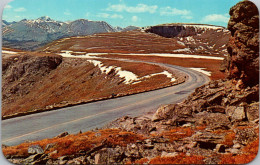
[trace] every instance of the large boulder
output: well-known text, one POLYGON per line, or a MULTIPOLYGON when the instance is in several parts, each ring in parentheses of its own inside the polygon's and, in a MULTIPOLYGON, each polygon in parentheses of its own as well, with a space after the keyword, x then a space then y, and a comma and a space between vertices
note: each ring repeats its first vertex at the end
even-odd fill
POLYGON ((164 105, 157 109, 156 113, 153 115, 152 120, 153 121, 157 121, 171 118, 173 113, 173 111, 176 105, 164 105))
POLYGON ((258 41, 259 35, 259 15, 257 7, 251 2, 246 0, 241 2, 240 2, 234 6, 230 9, 230 19, 228 24, 228 28, 231 32, 231 36, 232 35, 228 44, 228 51, 229 55, 224 62, 224 64, 228 73, 228 78, 236 79, 240 87, 253 86, 259 83, 259 39, 258 41))

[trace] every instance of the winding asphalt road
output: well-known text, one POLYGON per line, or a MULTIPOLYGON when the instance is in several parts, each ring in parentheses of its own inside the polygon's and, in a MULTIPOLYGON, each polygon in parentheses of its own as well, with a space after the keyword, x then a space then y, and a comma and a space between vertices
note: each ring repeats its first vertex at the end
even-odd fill
POLYGON ((9 145, 16 145, 22 143, 20 142, 38 140, 46 138, 51 138, 61 133, 66 131, 70 133, 77 133, 80 131, 86 131, 101 127, 110 122, 120 117, 127 115, 132 116, 136 116, 156 111, 157 108, 162 105, 180 102, 198 87, 208 82, 209 78, 205 75, 193 70, 182 67, 165 64, 159 64, 172 70, 173 72, 177 70, 183 72, 189 76, 186 82, 175 86, 138 94, 117 98, 80 105, 64 108, 57 110, 20 117, 4 120, 2 122, 2 144, 9 145))

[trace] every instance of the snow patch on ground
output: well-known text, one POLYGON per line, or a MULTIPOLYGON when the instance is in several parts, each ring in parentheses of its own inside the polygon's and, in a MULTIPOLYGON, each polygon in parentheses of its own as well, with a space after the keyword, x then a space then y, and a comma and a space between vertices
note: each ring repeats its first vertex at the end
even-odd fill
POLYGON ((203 25, 182 25, 186 28, 187 27, 196 27, 197 29, 195 30, 199 29, 208 30, 214 29, 212 30, 217 30, 222 29, 220 30, 224 29, 223 30, 225 29, 222 27, 217 26, 203 25))
POLYGON ((177 43, 183 46, 185 46, 185 44, 183 42, 179 41, 177 41, 177 43))
POLYGON ((142 80, 144 78, 149 78, 153 76, 160 75, 165 75, 172 80, 170 81, 173 82, 177 80, 173 77, 173 75, 167 71, 162 71, 164 72, 156 73, 144 76, 143 78, 142 76, 142 80))
POLYGON ((193 42, 195 41, 193 37, 192 36, 189 36, 185 38, 187 39, 185 40, 193 42))
POLYGON ((110 67, 104 66, 104 65, 101 61, 93 60, 89 60, 87 61, 94 64, 94 66, 99 67, 99 68, 102 72, 108 74, 113 68, 115 71, 116 75, 117 75, 121 78, 125 79, 124 83, 127 84, 131 84, 133 82, 138 80, 138 76, 135 74, 129 71, 122 70, 122 68, 120 67, 112 66, 108 66, 110 67))
MULTIPOLYGON (((60 55, 64 57, 82 58, 100 58, 102 57, 97 57, 95 56, 102 55, 114 54, 119 55, 127 55, 144 56, 151 56, 168 57, 185 58, 189 58, 204 59, 221 60, 225 59, 223 57, 207 56, 198 55, 182 54, 178 54, 160 53, 152 53, 148 54, 132 53, 128 54, 114 53, 87 53, 84 55, 76 55, 78 56, 72 55, 73 51, 63 50, 60 52, 64 52, 59 54, 60 55)), ((77 52, 80 53, 85 53, 83 52, 77 52)), ((104 57, 103 59, 105 59, 104 57)))
POLYGON ((188 68, 196 71, 197 71, 204 74, 208 76, 211 76, 211 72, 209 71, 207 71, 203 70, 207 68, 188 68))
POLYGON ((8 54, 17 54, 17 52, 11 51, 2 50, 2 55, 3 53, 8 54))
POLYGON ((71 38, 64 38, 56 42, 58 43, 63 42, 71 38))
POLYGON ((176 52, 191 52, 190 48, 184 48, 182 49, 178 49, 172 51, 176 52))
POLYGON ((85 52, 75 52, 67 50, 63 50, 60 52, 63 52, 58 54, 61 55, 63 57, 78 58, 99 58, 106 59, 101 57, 96 57, 96 55, 103 55, 108 53, 89 53, 84 54, 85 52), (73 53, 78 54, 83 54, 85 55, 72 55, 73 53))
POLYGON ((115 71, 116 75, 118 75, 120 78, 125 79, 124 82, 126 84, 135 84, 140 83, 143 79, 152 77, 153 76, 163 74, 167 76, 167 77, 171 79, 171 83, 172 82, 176 81, 172 74, 167 71, 159 72, 161 73, 156 73, 148 75, 141 77, 139 77, 135 74, 129 71, 124 70, 123 71, 121 67, 113 66, 105 66, 101 61, 93 60, 89 60, 87 61, 93 64, 100 69, 102 73, 106 73, 107 74, 113 70, 115 71))

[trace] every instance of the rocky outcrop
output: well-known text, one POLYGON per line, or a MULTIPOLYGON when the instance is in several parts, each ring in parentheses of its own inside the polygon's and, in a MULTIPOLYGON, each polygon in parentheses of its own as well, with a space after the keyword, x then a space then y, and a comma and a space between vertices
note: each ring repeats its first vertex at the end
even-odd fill
POLYGON ((259 83, 259 15, 257 7, 253 3, 249 1, 242 1, 230 9, 230 19, 228 24, 228 28, 231 32, 232 37, 230 39, 228 46, 228 52, 229 54, 224 64, 228 73, 228 77, 231 79, 233 78, 237 80, 237 84, 242 87, 249 86, 253 86, 259 83))
POLYGON ((121 118, 109 124, 109 128, 120 128, 142 134, 148 134, 152 132, 161 132, 174 127, 185 126, 183 127, 206 125, 208 129, 212 130, 221 129, 228 130, 235 124, 246 124, 258 122, 259 114, 259 93, 259 86, 249 87, 242 91, 236 90, 231 81, 224 81, 220 80, 218 81, 213 81, 206 85, 199 88, 183 102, 178 104, 166 105, 159 108, 158 109, 151 118, 139 117, 136 118, 126 117, 121 118))
POLYGON ((197 35, 202 33, 206 31, 223 30, 225 30, 225 28, 220 26, 207 25, 201 24, 184 24, 178 23, 180 24, 167 24, 152 26, 144 30, 147 32, 154 33, 164 37, 170 38, 175 37, 185 37, 197 35))
MULTIPOLYGON (((250 154, 245 152, 243 148, 258 138, 257 130, 259 129, 259 89, 258 85, 253 87, 248 87, 242 91, 236 89, 236 88, 231 81, 226 81, 221 80, 217 81, 213 81, 206 85, 199 88, 182 103, 162 106, 156 111, 152 117, 123 117, 109 124, 107 127, 112 128, 120 128, 127 131, 130 131, 147 136, 158 137, 163 137, 165 147, 160 148, 161 154, 153 148, 152 154, 157 155, 165 155, 165 152, 170 152, 174 157, 182 152, 191 155, 200 155, 205 157, 204 163, 215 164, 220 163, 220 158, 216 155, 221 154, 228 154, 237 155, 250 154), (167 142, 171 139, 175 140, 172 146, 167 142), (209 158, 214 155, 214 160, 209 158), (190 128, 190 134, 188 133, 190 128)), ((143 158, 146 158, 143 154, 143 158)))
POLYGON ((226 44, 227 44, 230 36, 230 32, 224 27, 204 24, 190 24, 178 23, 175 23, 171 24, 165 24, 148 27, 143 30, 148 33, 153 33, 163 37, 176 39, 178 42, 183 48, 181 49, 174 50, 175 53, 200 54, 207 54, 217 56, 222 55, 222 56, 227 54, 226 48, 226 44))
POLYGON ((60 56, 51 56, 40 54, 30 55, 25 53, 25 54, 10 56, 4 56, 2 62, 2 84, 3 104, 7 102, 12 101, 12 97, 15 96, 23 96, 29 93, 31 86, 44 76, 50 73, 51 71, 55 69, 60 65, 62 61, 62 57, 60 56))
POLYGON ((33 56, 25 54, 18 56, 10 56, 12 57, 5 56, 3 57, 2 70, 2 77, 3 85, 2 83, 3 95, 3 101, 8 98, 11 94, 14 95, 23 95, 27 92, 31 85, 37 81, 37 78, 41 77, 47 74, 52 70, 56 69, 62 61, 62 57, 58 56, 49 56, 41 55, 33 56), (21 88, 21 86, 27 84, 27 88, 21 88), (29 80, 29 85, 28 83, 29 80))

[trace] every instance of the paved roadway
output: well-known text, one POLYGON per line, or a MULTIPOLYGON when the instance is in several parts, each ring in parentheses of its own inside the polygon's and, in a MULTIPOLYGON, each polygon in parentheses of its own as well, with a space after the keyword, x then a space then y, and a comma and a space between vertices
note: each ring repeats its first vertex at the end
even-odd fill
POLYGON ((189 76, 188 80, 184 83, 174 86, 158 90, 112 99, 70 107, 62 108, 62 109, 19 117, 2 121, 2 144, 9 145, 16 145, 27 140, 38 140, 46 138, 51 138, 61 133, 66 131, 70 133, 77 133, 80 131, 86 131, 101 127, 114 120, 125 115, 136 116, 156 111, 157 108, 162 105, 180 102, 198 87, 208 82, 210 80, 207 76, 196 71, 181 67, 165 64, 161 64, 174 71, 178 70, 185 73, 189 76))

